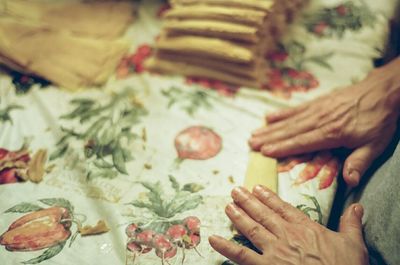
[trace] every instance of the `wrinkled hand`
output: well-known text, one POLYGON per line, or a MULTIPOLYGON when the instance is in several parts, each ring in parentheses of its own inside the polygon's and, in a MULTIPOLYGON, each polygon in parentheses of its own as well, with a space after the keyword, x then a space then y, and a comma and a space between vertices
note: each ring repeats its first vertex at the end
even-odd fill
POLYGON ((354 204, 347 209, 341 220, 339 233, 331 231, 311 220, 299 210, 280 199, 276 194, 264 187, 257 185, 252 194, 243 188, 237 188, 232 191, 232 197, 235 202, 226 206, 226 213, 237 229, 253 243, 263 254, 259 254, 245 247, 238 245, 219 236, 211 236, 208 240, 214 249, 231 260, 242 265, 283 265, 317 265, 344 264, 361 265, 368 264, 368 254, 363 240, 361 222, 363 208, 358 204, 354 204))
POLYGON ((318 99, 304 105, 275 113, 267 116, 267 122, 270 126, 254 131, 249 143, 252 149, 260 151, 265 155, 278 158, 321 150, 343 147, 354 150, 345 162, 342 175, 349 186, 357 186, 361 177, 376 158, 383 152, 390 142, 395 131, 400 109, 400 78, 397 72, 400 67, 400 58, 386 67, 375 70, 362 82, 318 99))

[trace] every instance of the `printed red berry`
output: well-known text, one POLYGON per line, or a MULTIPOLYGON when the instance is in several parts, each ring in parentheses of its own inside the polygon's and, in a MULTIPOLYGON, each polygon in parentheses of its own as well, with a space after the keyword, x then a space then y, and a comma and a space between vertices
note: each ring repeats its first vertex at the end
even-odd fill
POLYGON ((0 172, 0 184, 17 183, 18 181, 18 179, 16 173, 16 169, 5 169, 0 172))
POLYGON ((0 149, 0 160, 4 158, 9 152, 7 149, 1 148, 0 149))
POLYGON ((154 231, 150 230, 144 230, 136 235, 136 241, 142 244, 151 244, 153 240, 153 239, 156 234, 154 231))
POLYGON ((341 16, 345 16, 347 14, 347 10, 348 11, 346 6, 342 5, 341 5, 336 8, 336 12, 341 16))
POLYGON ((166 236, 161 234, 158 234, 154 236, 153 241, 153 245, 156 250, 156 255, 161 258, 163 259, 167 259, 171 258, 175 256, 177 252, 177 248, 166 236))
POLYGON ((201 238, 199 234, 193 233, 191 234, 190 234, 188 238, 189 239, 186 243, 185 241, 185 248, 187 249, 191 249, 196 247, 200 244, 201 238))
POLYGON ((139 46, 137 50, 137 54, 139 54, 144 58, 145 58, 151 55, 152 51, 152 49, 149 45, 145 44, 140 46, 139 46))
POLYGON ((135 223, 132 223, 126 227, 125 232, 128 237, 135 237, 137 233, 138 227, 135 223))
POLYGON ((288 56, 289 55, 285 52, 273 52, 275 53, 271 53, 267 55, 267 59, 268 59, 274 62, 283 62, 287 60, 288 56))
POLYGON ((135 253, 145 254, 151 251, 153 249, 150 247, 144 247, 139 244, 133 239, 129 241, 127 245, 127 249, 132 252, 135 253))
POLYGON ((314 26, 313 31, 316 34, 321 36, 324 35, 325 32, 328 26, 325 21, 324 23, 323 21, 314 26))
POLYGON ((185 226, 181 225, 177 224, 179 225, 173 225, 170 227, 168 229, 165 234, 165 235, 169 237, 173 242, 182 241, 183 236, 187 234, 187 230, 186 230, 185 226))
POLYGON ((188 216, 190 217, 186 217, 183 221, 183 223, 191 233, 200 233, 200 226, 201 222, 200 222, 199 218, 198 218, 194 216, 188 216))

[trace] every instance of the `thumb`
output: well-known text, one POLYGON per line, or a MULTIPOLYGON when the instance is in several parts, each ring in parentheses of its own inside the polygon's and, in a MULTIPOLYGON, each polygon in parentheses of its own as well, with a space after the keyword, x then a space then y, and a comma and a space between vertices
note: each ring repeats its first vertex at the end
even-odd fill
POLYGON ((359 148, 354 150, 348 157, 345 162, 343 170, 343 175, 344 179, 348 186, 353 187, 357 186, 360 182, 361 178, 370 166, 379 155, 383 152, 387 145, 386 141, 382 142, 374 142, 363 146, 359 148))
POLYGON ((358 240, 363 242, 362 226, 363 208, 360 204, 354 204, 347 208, 340 221, 339 232, 347 235, 353 239, 358 240))

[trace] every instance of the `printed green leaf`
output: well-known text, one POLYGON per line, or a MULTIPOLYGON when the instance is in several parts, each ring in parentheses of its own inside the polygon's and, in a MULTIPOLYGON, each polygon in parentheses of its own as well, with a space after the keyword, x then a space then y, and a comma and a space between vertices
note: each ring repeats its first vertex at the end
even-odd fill
POLYGON ((72 235, 70 240, 68 248, 69 247, 71 247, 77 237, 79 233, 79 229, 77 229, 77 231, 72 235))
POLYGON ((305 61, 314 63, 329 70, 333 70, 332 66, 328 63, 327 64, 327 60, 331 57, 332 57, 333 53, 328 53, 323 55, 315 56, 304 59, 304 63, 305 61))
POLYGON ((109 169, 105 168, 101 168, 101 169, 93 171, 89 171, 87 175, 87 180, 91 180, 95 178, 99 178, 112 179, 118 176, 118 172, 114 170, 111 168, 109 169))
POLYGON ((8 105, 5 109, 0 109, 0 123, 1 121, 4 122, 9 121, 12 125, 12 120, 10 114, 11 111, 19 109, 23 109, 23 107, 19 105, 11 104, 12 105, 8 105))
POLYGON ((69 146, 70 145, 66 144, 64 145, 63 145, 59 147, 49 156, 49 160, 51 161, 63 156, 66 152, 68 150, 69 146))
POLYGON ((150 204, 140 201, 134 201, 130 203, 129 204, 134 206, 138 208, 146 208, 152 210, 153 208, 152 204, 150 204))
POLYGON ((198 205, 202 203, 202 196, 195 194, 192 195, 192 193, 184 191, 182 191, 176 194, 176 195, 166 207, 167 215, 168 218, 175 216, 176 214, 191 210, 197 208, 198 205))
POLYGON ((49 259, 55 256, 61 252, 64 247, 66 243, 66 241, 64 241, 54 246, 49 248, 45 251, 39 256, 35 258, 31 259, 27 261, 21 262, 24 264, 37 264, 49 259))
POLYGON ((73 205, 67 200, 63 198, 47 198, 45 199, 40 199, 39 201, 45 204, 50 206, 61 207, 65 208, 71 213, 73 213, 74 209, 73 205))
POLYGON ((86 139, 90 139, 95 136, 102 127, 103 125, 104 127, 104 123, 107 119, 107 117, 101 117, 89 127, 84 134, 83 134, 86 139))
POLYGON ((298 205, 295 207, 297 208, 303 212, 305 214, 311 218, 310 212, 314 212, 317 214, 318 218, 316 221, 321 224, 322 224, 323 220, 322 209, 321 211, 320 205, 317 199, 313 196, 308 195, 306 194, 302 194, 303 196, 309 200, 311 200, 315 207, 315 208, 308 207, 308 206, 304 204, 298 205))
POLYGON ((178 192, 180 190, 180 186, 176 179, 176 178, 171 175, 169 175, 169 179, 171 183, 173 189, 178 192))
MULTIPOLYGON (((127 88, 124 92, 111 95, 107 102, 99 102, 95 100, 83 98, 73 99, 70 103, 74 108, 71 112, 61 116, 60 118, 74 120, 88 126, 80 126, 80 128, 61 128, 65 137, 69 138, 68 143, 72 141, 80 141, 86 159, 90 159, 91 163, 95 161, 89 171, 93 169, 95 172, 87 172, 87 180, 99 177, 110 178, 116 177, 118 173, 127 174, 126 163, 133 159, 132 152, 129 147, 132 141, 138 138, 135 134, 131 132, 132 126, 140 122, 141 118, 149 112, 140 104, 131 100, 135 92, 131 89, 127 88), (100 160, 112 161, 112 167, 108 164, 100 160), (120 147, 119 143, 124 143, 124 147, 120 147)), ((64 154, 66 141, 61 141, 59 150, 58 148, 52 157, 53 159, 64 154)))
POLYGON ((25 213, 42 210, 43 208, 37 205, 30 203, 23 202, 23 203, 18 204, 5 211, 5 213, 25 213))
POLYGON ((117 147, 119 148, 115 148, 112 155, 113 161, 113 163, 115 167, 120 173, 124 174, 128 174, 125 166, 124 155, 121 149, 121 148, 117 147))
POLYGON ((101 168, 106 168, 108 169, 113 168, 113 164, 110 163, 102 159, 97 159, 99 160, 95 160, 93 163, 96 167, 101 168))
POLYGON ((182 189, 184 191, 188 191, 192 193, 195 193, 200 191, 204 189, 204 186, 201 185, 196 183, 187 183, 189 184, 185 184, 182 189))
POLYGON ((193 116, 200 108, 204 108, 208 109, 212 108, 212 104, 210 102, 210 97, 208 93, 202 90, 194 89, 187 90, 183 90, 180 88, 172 87, 167 90, 164 90, 160 93, 169 100, 167 106, 168 109, 174 106, 179 104, 182 110, 188 113, 188 115, 193 116))
POLYGON ((76 98, 78 99, 74 99, 70 101, 71 104, 80 105, 80 104, 89 105, 93 105, 95 102, 93 100, 85 98, 76 98))

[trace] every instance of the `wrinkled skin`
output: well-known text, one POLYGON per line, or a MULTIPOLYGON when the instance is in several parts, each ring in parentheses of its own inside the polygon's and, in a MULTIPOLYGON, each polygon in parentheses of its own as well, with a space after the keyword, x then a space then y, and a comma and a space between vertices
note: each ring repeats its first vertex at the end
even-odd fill
POLYGON ((252 149, 260 151, 265 155, 278 158, 332 148, 344 147, 353 150, 348 157, 343 168, 343 176, 349 186, 357 186, 362 176, 371 164, 386 148, 390 142, 396 129, 400 108, 400 57, 389 64, 372 71, 366 79, 359 83, 325 96, 303 105, 268 115, 266 119, 269 126, 257 130, 253 133, 249 143, 252 149))
POLYGON ((259 254, 245 247, 238 245, 219 236, 211 236, 209 240, 212 247, 217 251, 231 260, 241 265, 333 265, 342 264, 363 265, 368 264, 368 254, 363 240, 361 220, 363 213, 362 205, 356 204, 348 207, 341 220, 339 233, 331 231, 310 219, 298 209, 281 200, 278 196, 268 189, 262 186, 256 186, 252 193, 243 188, 235 188, 232 192, 233 203, 226 206, 226 213, 237 229, 253 243, 263 254, 259 254))

